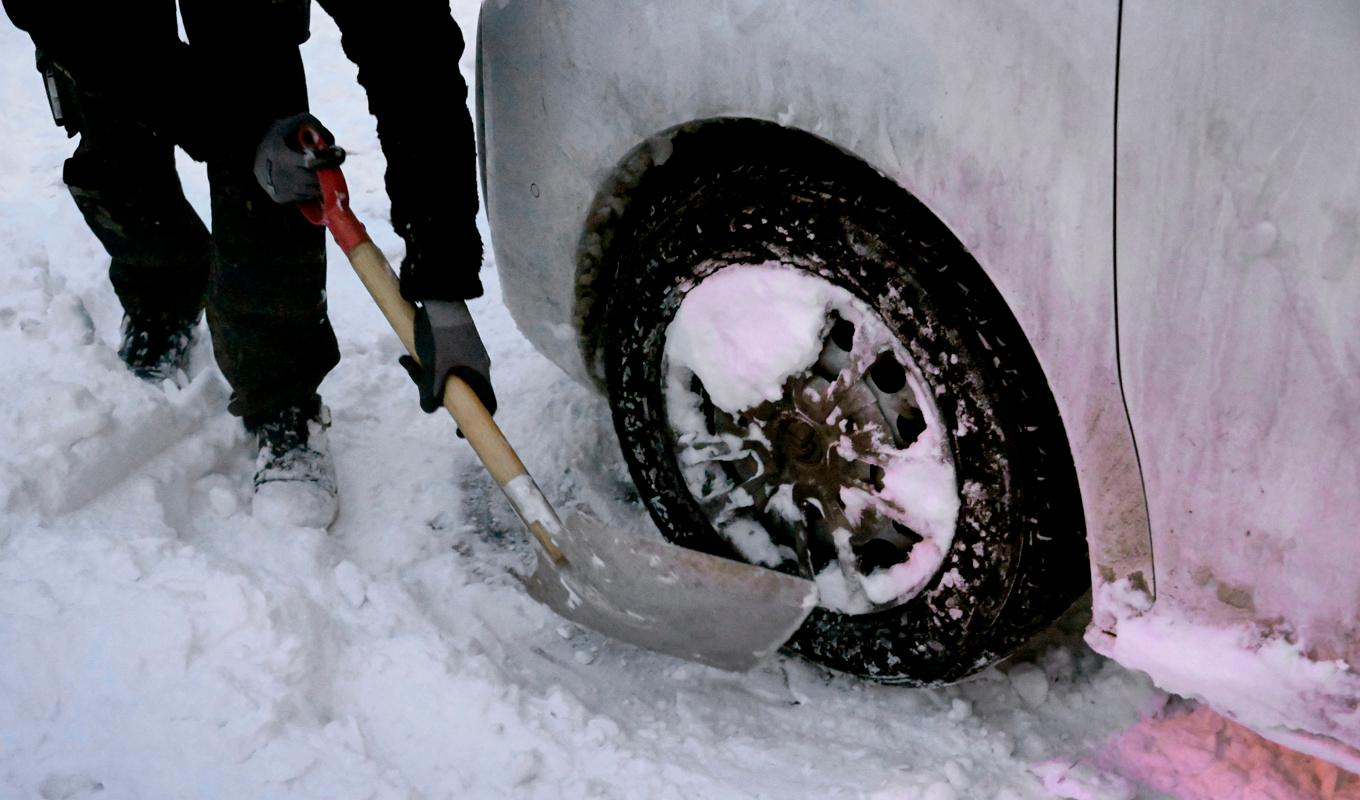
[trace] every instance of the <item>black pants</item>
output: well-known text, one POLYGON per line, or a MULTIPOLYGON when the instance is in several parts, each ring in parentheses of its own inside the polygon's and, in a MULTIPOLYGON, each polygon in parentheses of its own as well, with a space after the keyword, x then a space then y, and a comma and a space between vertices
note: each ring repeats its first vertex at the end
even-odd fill
MULTIPOLYGON (((174 163, 174 143, 152 131, 104 96, 84 90, 77 79, 69 88, 75 107, 66 109, 81 133, 80 145, 65 165, 64 178, 83 216, 111 257, 110 279, 128 314, 194 314, 206 307, 216 361, 233 389, 230 411, 247 419, 308 400, 339 357, 336 339, 326 313, 324 231, 307 223, 295 208, 275 205, 257 184, 251 171, 256 143, 244 135, 206 163, 211 190, 211 234, 185 199, 174 163)), ((306 110, 306 85, 300 57, 295 46, 271 56, 268 69, 234 69, 223 108, 230 111, 233 129, 256 130, 275 118, 306 110)), ((224 48, 223 59, 248 60, 252 56, 224 48)), ((174 37, 173 4, 165 31, 174 37)))

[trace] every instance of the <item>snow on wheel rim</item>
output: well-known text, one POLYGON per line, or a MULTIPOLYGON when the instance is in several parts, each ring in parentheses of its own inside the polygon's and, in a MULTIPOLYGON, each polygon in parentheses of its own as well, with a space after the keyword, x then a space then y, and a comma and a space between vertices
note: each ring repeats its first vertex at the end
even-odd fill
POLYGON ((960 504, 953 460, 941 418, 927 385, 901 343, 866 303, 825 279, 788 265, 771 263, 723 266, 689 288, 666 332, 665 397, 674 450, 689 490, 714 528, 750 562, 810 575, 817 582, 823 607, 851 614, 879 612, 902 604, 924 589, 939 569, 952 542, 960 504))

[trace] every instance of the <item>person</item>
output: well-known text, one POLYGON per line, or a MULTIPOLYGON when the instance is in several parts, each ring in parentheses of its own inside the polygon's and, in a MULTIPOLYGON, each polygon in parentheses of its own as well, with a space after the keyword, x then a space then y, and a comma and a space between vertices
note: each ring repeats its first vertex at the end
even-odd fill
MULTIPOLYGON (((316 389, 340 357, 326 308, 324 231, 308 223, 290 203, 319 196, 314 169, 344 157, 337 148, 304 154, 297 135, 302 124, 315 125, 333 146, 329 132, 310 115, 300 45, 310 36, 310 0, 180 0, 178 7, 188 42, 180 40, 174 0, 92 3, 75 0, 2 0, 6 14, 33 39, 56 121, 80 141, 62 176, 83 217, 110 255, 109 277, 125 312, 119 354, 133 372, 149 381, 165 380, 186 367, 192 334, 205 308, 216 361, 232 390, 229 408, 257 438, 254 515, 267 521, 328 528, 338 512, 336 477, 325 437, 330 415, 316 389), (173 163, 176 144, 207 167, 211 198, 211 234, 186 201, 173 163)), ((386 185, 391 202, 391 222, 407 246, 400 267, 401 294, 418 305, 426 368, 409 365, 426 411, 437 409, 443 380, 450 370, 465 377, 493 412, 490 363, 464 301, 481 296, 482 243, 476 227, 475 141, 458 62, 465 44, 446 0, 410 0, 390 5, 361 0, 318 0, 340 27, 342 50, 357 65, 387 162, 386 185)))

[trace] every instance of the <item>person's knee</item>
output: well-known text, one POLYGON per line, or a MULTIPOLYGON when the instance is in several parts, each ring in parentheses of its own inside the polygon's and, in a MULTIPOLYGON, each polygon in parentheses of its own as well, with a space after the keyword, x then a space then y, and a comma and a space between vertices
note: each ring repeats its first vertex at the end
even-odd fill
POLYGON ((141 140, 131 137, 121 140, 100 140, 97 136, 83 135, 81 144, 63 166, 63 181, 70 187, 90 189, 121 190, 125 192, 155 192, 171 182, 175 187, 175 194, 180 194, 178 176, 174 165, 173 148, 150 139, 141 140))

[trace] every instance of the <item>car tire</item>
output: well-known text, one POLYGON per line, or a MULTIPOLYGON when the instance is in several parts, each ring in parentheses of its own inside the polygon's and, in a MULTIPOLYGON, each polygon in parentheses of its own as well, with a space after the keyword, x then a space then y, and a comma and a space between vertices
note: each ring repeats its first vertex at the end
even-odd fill
POLYGON ((909 353, 936 399, 955 467, 960 503, 954 538, 939 570, 921 592, 895 608, 857 615, 818 607, 787 645, 787 651, 836 670, 887 683, 934 685, 956 681, 1000 659, 1067 609, 1090 585, 1079 490, 1061 418, 1042 370, 1019 325, 977 262, 929 209, 864 164, 817 141, 774 128, 778 133, 700 145, 676 140, 674 154, 637 188, 619 227, 609 259, 615 280, 604 316, 603 361, 616 429, 638 491, 663 535, 679 545, 739 559, 691 494, 678 463, 664 395, 666 331, 687 291, 724 266, 775 262, 819 276, 848 291, 875 311, 909 353))

